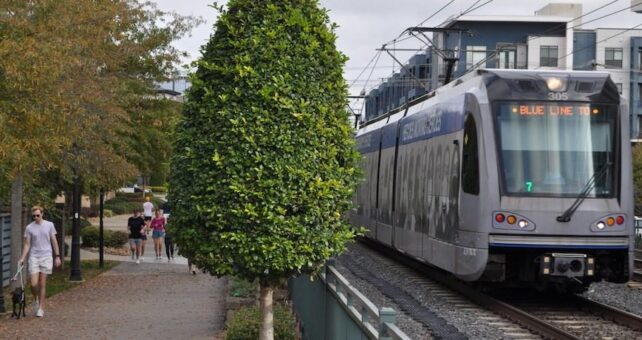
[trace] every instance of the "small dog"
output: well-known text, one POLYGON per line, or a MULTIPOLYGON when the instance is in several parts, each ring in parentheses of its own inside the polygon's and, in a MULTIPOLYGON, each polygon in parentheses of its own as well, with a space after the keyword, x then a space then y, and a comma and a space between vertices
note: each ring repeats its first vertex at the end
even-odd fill
POLYGON ((27 316, 25 311, 26 307, 25 295, 24 288, 18 287, 14 289, 12 294, 13 310, 12 317, 17 317, 17 319, 20 319, 22 313, 23 318, 27 316))

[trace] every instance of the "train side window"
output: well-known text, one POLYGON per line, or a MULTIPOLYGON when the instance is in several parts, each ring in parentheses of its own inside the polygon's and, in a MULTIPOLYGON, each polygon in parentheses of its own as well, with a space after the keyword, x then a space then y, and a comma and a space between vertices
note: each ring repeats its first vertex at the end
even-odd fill
POLYGON ((463 150, 462 183, 462 188, 464 192, 475 195, 479 195, 479 180, 478 143, 477 134, 475 121, 472 115, 468 114, 464 124, 463 150))

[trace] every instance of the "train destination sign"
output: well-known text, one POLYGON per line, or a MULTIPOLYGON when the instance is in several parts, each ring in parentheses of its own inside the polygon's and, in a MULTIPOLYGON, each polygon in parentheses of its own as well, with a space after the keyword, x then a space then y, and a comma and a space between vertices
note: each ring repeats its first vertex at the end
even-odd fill
POLYGON ((595 107, 591 108, 589 104, 550 103, 544 102, 535 102, 531 103, 507 104, 511 113, 514 114, 525 117, 548 116, 560 116, 564 117, 579 116, 589 117, 601 114, 601 109, 595 107))

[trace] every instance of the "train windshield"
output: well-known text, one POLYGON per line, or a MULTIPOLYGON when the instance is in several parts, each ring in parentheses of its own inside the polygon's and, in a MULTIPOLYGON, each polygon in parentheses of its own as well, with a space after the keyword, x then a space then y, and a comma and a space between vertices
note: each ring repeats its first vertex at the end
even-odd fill
POLYGON ((582 192, 595 173, 595 187, 588 192, 587 197, 610 197, 614 196, 615 152, 617 106, 582 103, 538 102, 508 102, 498 104, 497 124, 499 135, 499 145, 505 192, 510 195, 537 196, 577 196, 582 192))

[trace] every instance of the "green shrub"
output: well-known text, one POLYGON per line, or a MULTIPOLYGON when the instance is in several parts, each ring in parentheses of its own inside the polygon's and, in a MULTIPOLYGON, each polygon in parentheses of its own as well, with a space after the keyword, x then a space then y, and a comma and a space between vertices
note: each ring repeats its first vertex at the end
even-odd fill
POLYGON ((250 282, 246 280, 241 279, 234 276, 230 278, 229 287, 230 295, 236 297, 252 297, 256 295, 258 282, 250 282))
MULTIPOLYGON (((116 198, 113 199, 118 199, 130 201, 143 202, 144 198, 141 192, 131 193, 116 192, 116 198)), ((146 194, 146 196, 148 195, 150 194, 146 194)))
MULTIPOLYGON (((94 226, 90 226, 81 230, 82 244, 83 247, 99 247, 99 228, 94 226)), ((109 242, 109 233, 104 233, 104 239, 105 243, 109 242)))
POLYGON ((114 214, 112 210, 108 209, 104 209, 103 211, 103 215, 105 218, 112 217, 114 214))
POLYGON ((140 202, 136 201, 130 201, 129 199, 116 196, 116 198, 106 201, 104 207, 109 210, 116 214, 127 214, 131 213, 135 209, 141 209, 143 200, 140 197, 140 202))
POLYGON ((128 234, 127 232, 119 231, 105 231, 110 233, 109 242, 107 243, 106 241, 105 245, 109 247, 115 247, 113 248, 121 247, 128 242, 128 234))
MULTIPOLYGON (((129 214, 135 209, 141 210, 142 206, 145 201, 141 193, 117 193, 115 198, 109 200, 105 202, 105 209, 109 209, 115 214, 129 214)), ((156 207, 160 207, 164 202, 162 199, 155 197, 147 195, 152 198, 150 200, 154 205, 156 207)))
POLYGON ((87 227, 88 227, 92 225, 88 220, 81 218, 79 219, 80 229, 82 230, 87 227))
POLYGON ((149 186, 148 188, 154 193, 165 193, 167 192, 167 188, 164 186, 149 186))
MULTIPOLYGON (((225 338, 227 340, 239 340, 258 339, 261 319, 259 308, 255 306, 245 306, 236 311, 226 325, 227 328, 225 338)), ((274 304, 274 339, 285 340, 296 339, 296 334, 295 321, 288 307, 280 304, 274 304)))

